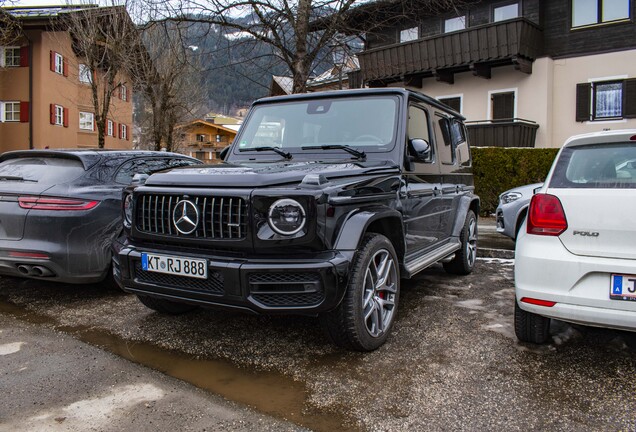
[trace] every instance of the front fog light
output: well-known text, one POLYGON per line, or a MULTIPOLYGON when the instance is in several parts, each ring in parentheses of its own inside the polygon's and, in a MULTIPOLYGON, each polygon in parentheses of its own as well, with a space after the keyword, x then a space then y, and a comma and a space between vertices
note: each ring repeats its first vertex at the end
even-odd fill
POLYGON ((124 221, 127 226, 130 227, 132 223, 133 213, 133 199, 132 194, 127 194, 124 200, 124 221))
POLYGON ((269 210, 268 221, 270 226, 276 233, 288 236, 298 233, 304 226, 306 221, 306 217, 304 209, 300 203, 292 199, 281 199, 272 204, 269 210))

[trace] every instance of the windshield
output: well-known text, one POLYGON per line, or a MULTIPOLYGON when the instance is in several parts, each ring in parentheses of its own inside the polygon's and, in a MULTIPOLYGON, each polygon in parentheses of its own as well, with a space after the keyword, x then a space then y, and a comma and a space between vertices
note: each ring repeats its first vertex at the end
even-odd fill
POLYGON ((550 187, 557 188, 636 188, 636 146, 632 143, 622 143, 618 144, 604 144, 565 148, 562 152, 551 181, 550 187))
MULTIPOLYGON (((307 147, 334 146, 347 146, 369 153, 387 152, 394 148, 398 109, 398 98, 394 96, 385 97, 369 97, 322 99, 256 106, 238 138, 238 145, 233 148, 234 154, 249 153, 252 159, 258 147, 273 147, 292 153, 295 157, 303 153, 330 152, 342 157, 346 152, 330 149, 319 149, 307 147)), ((260 153, 271 160, 272 153, 260 153)))

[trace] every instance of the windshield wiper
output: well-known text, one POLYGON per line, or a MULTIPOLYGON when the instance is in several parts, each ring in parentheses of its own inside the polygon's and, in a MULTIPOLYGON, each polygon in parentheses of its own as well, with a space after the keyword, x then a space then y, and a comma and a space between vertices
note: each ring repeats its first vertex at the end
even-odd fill
POLYGON ((292 154, 287 152, 285 152, 276 147, 266 146, 262 146, 260 147, 259 147, 239 149, 240 152, 249 151, 258 151, 256 152, 265 151, 272 151, 278 154, 284 158, 289 160, 292 159, 292 154))
POLYGON ((336 149, 340 149, 345 151, 356 157, 358 159, 365 159, 367 154, 363 151, 355 149, 347 145, 342 145, 334 144, 332 145, 308 146, 300 147, 304 150, 313 150, 320 149, 325 150, 336 149))
POLYGON ((0 175, 0 181, 23 181, 34 182, 38 182, 38 180, 30 179, 26 179, 20 176, 16 176, 4 175, 5 176, 0 175))

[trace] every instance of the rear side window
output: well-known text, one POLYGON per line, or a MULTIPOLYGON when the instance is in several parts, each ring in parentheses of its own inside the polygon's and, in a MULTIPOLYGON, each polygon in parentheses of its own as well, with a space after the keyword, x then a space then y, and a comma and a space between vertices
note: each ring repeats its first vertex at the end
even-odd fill
POLYGON ((0 181, 36 182, 43 185, 52 185, 69 182, 81 176, 85 172, 81 161, 71 159, 44 157, 25 157, 27 158, 11 159, 0 163, 0 181))
POLYGON ((137 174, 150 174, 165 169, 198 164, 201 162, 188 159, 176 158, 161 158, 147 159, 138 158, 129 161, 123 164, 115 176, 115 182, 122 184, 130 184, 134 175, 137 174))
POLYGON ((558 161, 549 187, 556 188, 636 188, 636 145, 632 143, 620 143, 622 144, 579 146, 581 147, 570 147, 563 150, 558 161))

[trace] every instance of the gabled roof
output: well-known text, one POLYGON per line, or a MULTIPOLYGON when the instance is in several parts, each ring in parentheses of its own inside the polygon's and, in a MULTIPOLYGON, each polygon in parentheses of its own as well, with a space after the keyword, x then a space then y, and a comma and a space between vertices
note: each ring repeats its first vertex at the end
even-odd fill
POLYGON ((286 94, 288 95, 293 93, 293 78, 284 76, 273 76, 272 87, 270 91, 271 94, 275 94, 279 95, 286 94), (279 90, 281 91, 274 91, 279 90))
POLYGON ((197 124, 201 124, 205 126, 207 126, 220 130, 233 134, 235 134, 238 132, 234 130, 225 126, 209 122, 206 121, 201 119, 197 119, 188 123, 177 126, 176 128, 179 129, 187 128, 193 126, 197 124))
POLYGON ((85 5, 62 5, 40 6, 25 6, 5 7, 2 9, 11 15, 19 19, 31 19, 52 18, 57 17, 61 14, 99 7, 97 4, 89 4, 85 5))

